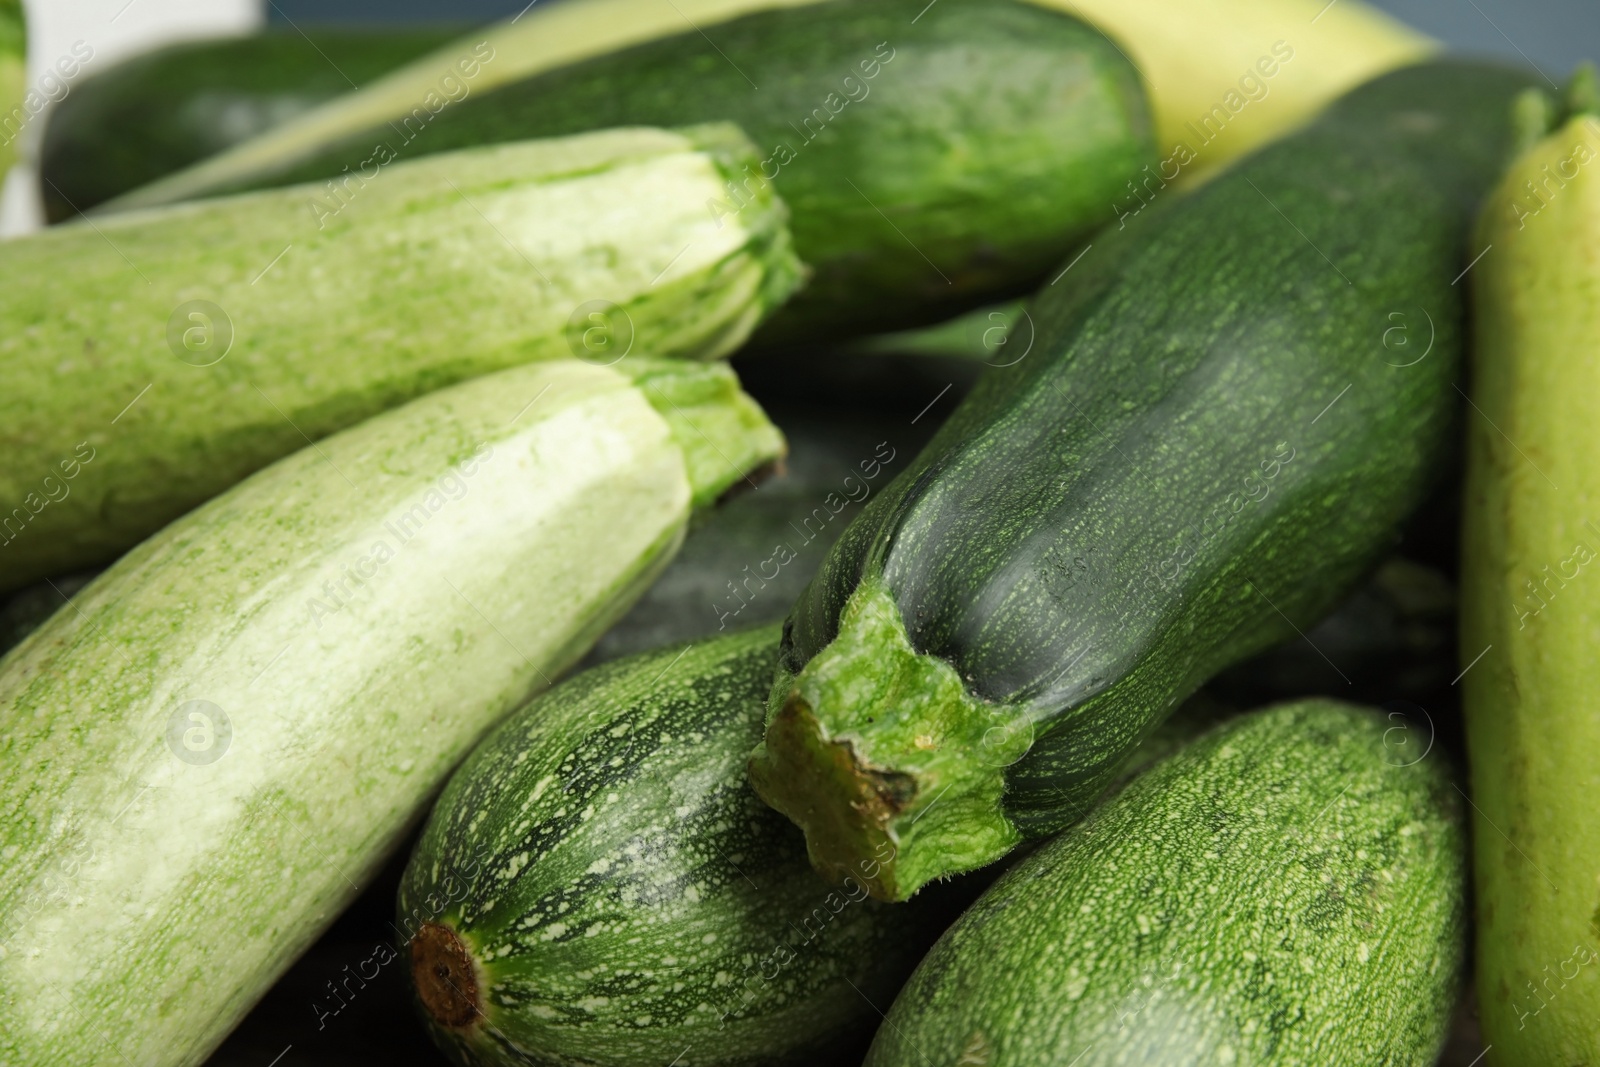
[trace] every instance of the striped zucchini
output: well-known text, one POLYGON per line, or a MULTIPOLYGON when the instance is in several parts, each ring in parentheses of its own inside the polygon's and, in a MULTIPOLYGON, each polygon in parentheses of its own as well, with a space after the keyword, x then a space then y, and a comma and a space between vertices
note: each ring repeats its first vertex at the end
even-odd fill
POLYGON ((286 28, 247 37, 178 42, 122 61, 79 82, 50 111, 39 150, 40 190, 50 221, 60 221, 264 132, 327 100, 453 41, 460 34, 456 27, 422 27, 405 31, 312 29, 307 34, 286 28))
POLYGON ((1534 100, 1526 101, 1530 130, 1543 136, 1507 175, 1483 210, 1479 239, 1489 250, 1473 271, 1477 335, 1468 441, 1462 572, 1461 681, 1473 786, 1478 917, 1477 988, 1487 1063, 1507 1067, 1556 1067, 1600 1063, 1600 785, 1593 760, 1600 749, 1600 668, 1595 641, 1600 629, 1600 509, 1600 452, 1595 443, 1594 399, 1600 384, 1600 132, 1600 101, 1588 79, 1574 116, 1559 122, 1534 100))
POLYGON ((357 894, 461 756, 496 722, 577 657, 653 576, 678 544, 692 512, 781 451, 781 438, 723 365, 634 359, 608 369, 572 359, 511 369, 429 394, 285 458, 176 522, 123 557, 0 662, 0 1064, 41 1066, 198 1064, 267 987, 357 894))
POLYGON ((1105 234, 1074 268, 1074 285, 1046 288, 1029 310, 1038 336, 1028 357, 990 369, 935 439, 844 534, 790 617, 766 738, 750 761, 757 792, 804 827, 818 868, 843 871, 886 847, 895 855, 872 886, 883 899, 903 899, 931 879, 990 862, 1026 838, 1050 834, 1081 816, 1147 731, 1211 674, 1315 622, 1380 558, 1432 484, 1453 437, 1463 308, 1459 286, 1473 210, 1512 154, 1510 101, 1531 82, 1523 73, 1471 63, 1440 61, 1389 74, 1350 94, 1311 127, 1268 148, 1187 197, 1159 201, 1126 229, 1105 234))
POLYGON ((935 900, 894 907, 868 899, 860 878, 832 888, 809 869, 799 833, 753 795, 743 777, 743 757, 759 732, 780 629, 772 626, 651 652, 588 671, 531 703, 483 742, 451 780, 427 825, 402 882, 397 923, 421 1009, 439 1045, 459 1064, 602 1064, 617 1067, 849 1063, 879 1019, 871 1004, 886 1004, 946 920, 935 900))
MULTIPOLYGON (((774 186, 792 208, 796 249, 815 275, 764 336, 767 340, 828 338, 939 318, 962 305, 1027 288, 1083 235, 1113 219, 1111 204, 1143 165, 1156 163, 1146 104, 1136 71, 1108 39, 1072 17, 1009 0, 827 0, 803 6, 781 5, 724 22, 709 33, 677 18, 670 34, 487 90, 482 80, 504 57, 489 43, 471 92, 432 115, 415 102, 339 139, 251 172, 244 187, 334 178, 354 172, 379 149, 403 158, 491 142, 556 135, 609 126, 734 121, 752 137, 762 157, 718 195, 698 202, 719 219, 738 215, 748 192, 774 186)), ((118 203, 150 203, 146 191, 118 203)), ((184 185, 180 174, 162 189, 184 185)))
POLYGON ((748 142, 730 126, 686 131, 620 130, 393 164, 330 203, 317 188, 287 189, 60 227, 6 244, 0 267, 0 435, 0 589, 103 561, 267 463, 333 431, 443 385, 524 362, 582 355, 604 364, 626 354, 697 357, 724 355, 798 282, 781 203, 765 195, 737 220, 715 224, 702 206, 750 156, 748 142))
POLYGON ((867 1067, 967 1064, 976 1067, 1125 1067, 1232 1064, 1256 1067, 1427 1067, 1438 1056, 1462 977, 1466 950, 1466 835, 1461 801, 1438 759, 1408 764, 1391 748, 1387 720, 1367 709, 1325 701, 1308 701, 1260 711, 1223 725, 1145 773, 1079 825, 1041 848, 1002 877, 943 937, 902 991, 875 1040, 867 1067))

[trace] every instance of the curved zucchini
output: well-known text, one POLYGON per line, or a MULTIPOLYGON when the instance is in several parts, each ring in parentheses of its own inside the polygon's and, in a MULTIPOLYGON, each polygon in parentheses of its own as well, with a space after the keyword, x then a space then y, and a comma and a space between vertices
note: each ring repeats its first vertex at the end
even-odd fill
POLYGON ((255 136, 357 86, 362 85, 459 37, 459 28, 435 27, 401 31, 287 30, 240 38, 183 42, 138 55, 74 84, 70 93, 51 108, 39 150, 40 190, 50 222, 60 221, 255 136))
POLYGON ((1429 486, 1452 438, 1463 310, 1458 286, 1473 209, 1513 151, 1509 102, 1531 82, 1519 71, 1444 61, 1392 73, 1349 95, 1311 127, 1263 151, 1189 196, 1159 202, 1126 229, 1102 235, 1075 268, 1076 285, 1045 289, 1030 309, 1038 334, 1031 356, 990 370, 930 445, 845 533, 790 617, 766 738, 750 760, 757 792, 805 828, 813 861, 824 871, 845 870, 885 846, 895 851, 872 888, 884 899, 903 899, 930 879, 980 865, 1080 817, 1149 728, 1216 671, 1303 628, 1337 602, 1388 547, 1429 486), (1397 347, 1396 325, 1428 335, 1426 359, 1397 347))
POLYGON ((302 159, 283 159, 270 183, 319 180, 356 170, 381 147, 401 158, 481 144, 616 126, 732 121, 749 134, 761 158, 717 195, 696 203, 718 220, 737 216, 750 192, 773 186, 790 206, 797 253, 815 273, 794 304, 763 335, 768 341, 830 337, 927 321, 962 306, 1029 288, 1077 239, 1115 218, 1110 207, 1143 165, 1156 162, 1146 105, 1136 72, 1110 41, 1075 18, 1008 0, 830 0, 762 11, 723 23, 711 35, 680 20, 670 35, 463 98, 430 117, 374 123, 302 159))
POLYGON ((867 1067, 912 1067, 929 1063, 1016 1067, 1129 1067, 1214 1064, 1426 1067, 1436 1061, 1460 987, 1466 954, 1466 834, 1461 803, 1438 759, 1402 766, 1387 744, 1387 722, 1367 709, 1327 701, 1307 701, 1258 712, 1227 723, 1148 771, 1085 820, 1008 871, 938 942, 897 999, 875 1041, 867 1067))
POLYGON ((438 387, 521 363, 577 355, 608 363, 624 355, 707 357, 728 353, 798 281, 781 203, 767 196, 719 229, 701 207, 751 155, 744 137, 725 125, 682 132, 637 129, 497 147, 392 166, 329 207, 320 188, 285 189, 60 227, 7 243, 0 261, 0 468, 0 589, 102 562, 264 465, 320 437, 438 387))
POLYGON ((743 777, 743 757, 759 734, 780 628, 772 625, 683 647, 668 647, 589 671, 534 701, 485 740, 449 782, 401 882, 397 922, 420 1006, 440 1047, 459 1064, 602 1063, 615 1067, 692 1067, 850 1062, 879 1019, 871 1004, 886 1004, 947 919, 929 900, 896 907, 869 900, 859 878, 835 890, 809 869, 800 835, 752 793, 743 777))
MULTIPOLYGON (((1475 269, 1474 413, 1469 414, 1462 582, 1461 679, 1475 807, 1478 1000, 1488 1064, 1556 1067, 1600 1061, 1600 780, 1593 761, 1600 746, 1600 672, 1596 655, 1600 586, 1592 573, 1600 559, 1600 452, 1595 443, 1594 399, 1600 386, 1600 265, 1600 121, 1593 95, 1587 107, 1544 137, 1513 167, 1483 210, 1479 240, 1494 246, 1475 269)), ((1549 127, 1531 104, 1539 133, 1549 127)))
POLYGON ((781 452, 781 439, 723 365, 633 360, 612 369, 569 360, 513 369, 435 392, 287 457, 165 529, 122 558, 0 663, 0 1063, 41 1067, 112 1063, 195 1065, 359 891, 461 757, 495 723, 576 658, 651 578, 679 543, 692 510, 781 452))

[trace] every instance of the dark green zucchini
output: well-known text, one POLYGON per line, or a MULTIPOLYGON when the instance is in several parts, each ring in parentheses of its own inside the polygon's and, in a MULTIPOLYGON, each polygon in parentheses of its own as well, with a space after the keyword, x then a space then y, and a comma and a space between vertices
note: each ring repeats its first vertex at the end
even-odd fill
POLYGON ((797 8, 767 10, 576 63, 455 102, 422 123, 389 123, 361 132, 315 155, 248 178, 253 186, 325 179, 361 170, 380 148, 397 159, 492 142, 634 124, 682 124, 713 118, 735 121, 760 145, 762 160, 707 209, 719 217, 737 213, 749 192, 770 180, 790 205, 797 252, 816 271, 810 285, 763 335, 769 340, 879 332, 944 318, 968 306, 1026 291, 1084 234, 1110 221, 1141 165, 1156 163, 1148 110, 1137 74, 1115 45, 1098 31, 1064 14, 1006 0, 836 0, 797 8))
POLYGON ((455 39, 457 29, 440 27, 405 31, 281 31, 245 38, 179 43, 129 59, 81 81, 51 110, 40 149, 41 190, 49 221, 61 221, 240 142, 455 39))
POLYGON ((884 899, 903 899, 930 879, 980 865, 1080 817, 1149 729, 1216 671, 1304 628, 1339 600, 1394 541, 1404 519, 1423 498, 1453 439, 1456 373, 1464 337, 1461 274, 1472 210, 1512 151, 1511 100, 1532 82, 1524 73, 1465 62, 1436 62, 1393 73, 1353 91, 1308 128, 1262 151, 1187 197, 1161 196, 1128 228, 1105 233, 1072 269, 1073 285, 1046 288, 1029 309, 1038 337, 1027 359, 991 369, 926 449, 844 534, 790 616, 765 740, 750 760, 757 792, 805 828, 814 864, 837 874, 884 848, 894 852, 872 887, 884 899))
POLYGON ((835 889, 810 870, 799 832, 754 796, 743 777, 744 756, 759 733, 780 630, 772 625, 683 647, 671 647, 588 671, 531 703, 482 743, 448 784, 413 855, 400 889, 398 925, 423 1013, 440 1047, 461 1064, 600 1064, 644 1067, 845 1062, 852 1047, 857 1058, 887 1002, 953 914, 938 897, 894 907, 869 899, 861 877, 835 889))
POLYGON ((1321 700, 1282 705, 1227 723, 1147 772, 1084 821, 1011 869, 944 935, 900 994, 875 1040, 867 1067, 971 1064, 986 1067, 1128 1067, 1237 1064, 1253 1067, 1426 1067, 1436 1061, 1462 979, 1466 948, 1466 829, 1460 800, 1440 759, 1404 766, 1394 760, 1385 719, 1367 708, 1321 700))

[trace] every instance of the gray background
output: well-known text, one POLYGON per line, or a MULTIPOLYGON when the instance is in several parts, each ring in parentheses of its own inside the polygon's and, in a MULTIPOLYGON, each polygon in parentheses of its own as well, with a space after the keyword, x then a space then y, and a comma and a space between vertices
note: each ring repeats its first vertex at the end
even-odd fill
MULTIPOLYGON (((1375 5, 1461 50, 1518 59, 1519 53, 1557 83, 1581 60, 1600 58, 1600 3, 1595 0, 1376 0, 1375 5)), ((268 19, 274 22, 312 23, 464 21, 487 20, 513 15, 527 6, 527 0, 268 0, 268 19)), ((562 0, 538 0, 542 5, 562 0)))

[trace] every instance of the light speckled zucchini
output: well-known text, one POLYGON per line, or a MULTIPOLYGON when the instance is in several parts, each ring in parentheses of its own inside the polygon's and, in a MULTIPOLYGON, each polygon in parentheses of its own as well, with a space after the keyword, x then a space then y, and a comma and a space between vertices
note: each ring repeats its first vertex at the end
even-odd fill
POLYGON ((692 511, 782 452, 781 438, 724 365, 630 359, 610 369, 571 359, 512 369, 433 393, 289 456, 175 523, 122 558, 0 663, 0 1062, 38 1066, 199 1063, 275 978, 353 898, 455 764, 492 725, 583 652, 675 551, 692 511))
POLYGON ((721 125, 682 132, 634 128, 450 154, 346 177, 337 189, 298 187, 67 225, 6 244, 0 272, 0 514, 0 590, 106 560, 280 455, 432 389, 521 363, 580 354, 607 363, 621 355, 712 357, 730 352, 798 280, 781 205, 767 190, 737 220, 713 220, 703 205, 752 154, 739 131, 721 125))

